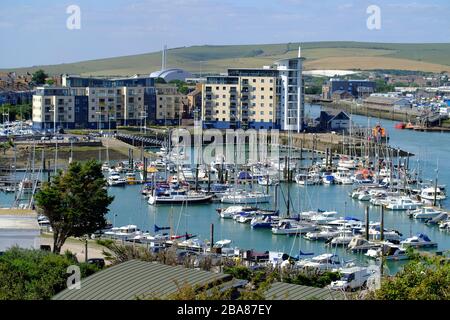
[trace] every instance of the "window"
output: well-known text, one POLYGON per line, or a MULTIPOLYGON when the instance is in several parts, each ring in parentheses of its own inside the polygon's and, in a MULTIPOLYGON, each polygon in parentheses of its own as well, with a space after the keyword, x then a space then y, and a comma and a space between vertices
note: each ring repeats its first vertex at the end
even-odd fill
POLYGON ((273 91, 273 88, 271 86, 269 90, 272 91, 273 91))
POLYGON ((261 83, 264 83, 264 79, 261 79, 261 83))
POLYGON ((253 83, 256 83, 256 79, 253 79, 253 83))
POLYGON ((223 101, 222 106, 226 106, 226 103, 224 102, 223 101))
POLYGON ((260 111, 260 115, 264 115, 264 111, 260 111))
POLYGON ((223 90, 226 90, 226 87, 224 85, 223 90))
POLYGON ((262 86, 261 91, 264 91, 264 87, 263 88, 262 86))
POLYGON ((226 98, 226 95, 223 95, 222 98, 226 98))
POLYGON ((216 90, 219 90, 219 86, 216 86, 216 90))
POLYGON ((273 83, 273 79, 270 79, 269 82, 272 83, 273 83))
POLYGON ((224 110, 221 112, 224 114, 226 114, 226 111, 224 110))
POLYGON ((261 99, 264 99, 264 96, 262 94, 261 99))
POLYGON ((219 110, 216 110, 216 114, 220 113, 219 112, 219 110))
POLYGON ((273 96, 269 96, 269 99, 273 99, 273 96))
POLYGON ((226 118, 222 118, 222 121, 226 121, 226 118))

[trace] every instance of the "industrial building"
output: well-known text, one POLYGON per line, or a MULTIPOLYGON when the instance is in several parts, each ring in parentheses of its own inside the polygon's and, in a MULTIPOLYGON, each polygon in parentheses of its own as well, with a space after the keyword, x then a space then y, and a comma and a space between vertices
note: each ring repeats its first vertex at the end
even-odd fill
POLYGON ((322 88, 322 99, 327 100, 333 99, 333 96, 337 91, 341 97, 344 92, 348 93, 346 99, 348 99, 350 94, 354 99, 366 97, 375 92, 376 84, 374 81, 364 80, 347 80, 336 78, 331 78, 322 88))

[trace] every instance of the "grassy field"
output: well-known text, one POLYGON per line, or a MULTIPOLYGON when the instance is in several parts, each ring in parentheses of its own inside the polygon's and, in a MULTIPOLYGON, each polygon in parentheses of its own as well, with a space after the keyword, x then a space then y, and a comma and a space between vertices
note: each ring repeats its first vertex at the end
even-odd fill
MULTIPOLYGON (((302 55, 307 58, 305 65, 307 70, 324 69, 359 69, 363 70, 384 69, 407 70, 433 72, 450 71, 450 43, 436 44, 401 44, 350 42, 310 42, 302 44, 302 55)), ((258 67, 271 64, 278 59, 297 56, 298 43, 289 43, 287 44, 267 44, 255 45, 197 46, 168 49, 168 67, 179 67, 197 73, 211 73, 224 72, 229 67, 258 67)), ((136 74, 145 74, 160 69, 161 59, 161 51, 143 54, 103 59, 47 66, 14 69, 19 73, 32 72, 41 67, 50 74, 58 74, 67 73, 98 76, 124 76, 136 74)))

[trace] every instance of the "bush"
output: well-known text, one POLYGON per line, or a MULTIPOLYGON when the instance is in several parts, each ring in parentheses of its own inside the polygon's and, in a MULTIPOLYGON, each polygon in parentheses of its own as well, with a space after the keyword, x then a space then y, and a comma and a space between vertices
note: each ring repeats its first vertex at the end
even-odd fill
POLYGON ((74 255, 68 251, 63 255, 54 254, 47 251, 24 249, 16 248, 8 249, 0 258, 0 300, 42 300, 49 299, 67 287, 67 268, 71 265, 79 265, 82 277, 92 274, 98 270, 96 266, 83 263, 79 264, 73 259, 74 255))

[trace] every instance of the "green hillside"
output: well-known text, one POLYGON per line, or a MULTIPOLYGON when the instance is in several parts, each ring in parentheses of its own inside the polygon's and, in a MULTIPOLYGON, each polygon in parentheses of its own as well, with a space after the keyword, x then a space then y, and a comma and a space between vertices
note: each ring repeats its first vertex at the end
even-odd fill
MULTIPOLYGON (((302 55, 306 58, 305 69, 359 69, 363 70, 384 69, 412 70, 433 72, 450 71, 450 44, 401 44, 379 43, 345 42, 313 42, 309 43, 301 43, 302 55)), ((282 44, 205 46, 197 46, 168 49, 168 66, 182 68, 197 73, 211 73, 224 72, 229 67, 259 67, 270 64, 275 60, 287 57, 296 57, 299 43, 282 44)), ((145 74, 160 69, 161 61, 161 52, 155 52, 144 54, 118 57, 55 65, 13 69, 19 73, 32 72, 40 67, 50 74, 59 74, 66 73, 87 75, 122 76, 137 74, 145 74)))

